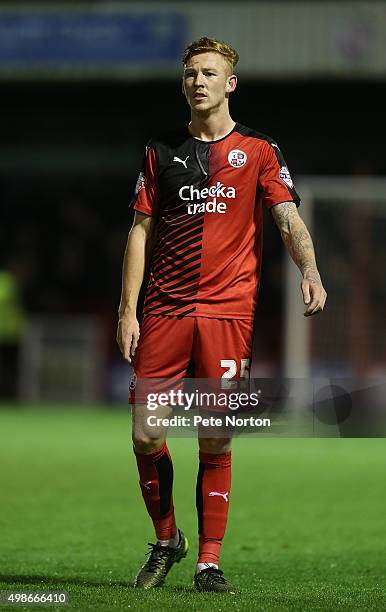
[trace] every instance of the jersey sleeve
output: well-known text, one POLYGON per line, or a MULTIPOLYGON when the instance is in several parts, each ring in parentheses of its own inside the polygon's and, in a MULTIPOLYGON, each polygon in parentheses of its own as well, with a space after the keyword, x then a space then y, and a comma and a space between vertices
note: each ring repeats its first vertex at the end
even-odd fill
POLYGON ((150 143, 147 144, 141 170, 138 177, 133 197, 129 206, 135 210, 150 216, 156 216, 158 212, 159 198, 159 191, 157 177, 157 169, 155 147, 150 143))
POLYGON ((283 156, 277 144, 273 141, 267 141, 265 144, 265 151, 262 153, 259 177, 259 186, 262 193, 262 198, 268 209, 280 203, 287 201, 291 201, 295 202, 296 206, 300 206, 300 199, 296 191, 290 174, 283 156))

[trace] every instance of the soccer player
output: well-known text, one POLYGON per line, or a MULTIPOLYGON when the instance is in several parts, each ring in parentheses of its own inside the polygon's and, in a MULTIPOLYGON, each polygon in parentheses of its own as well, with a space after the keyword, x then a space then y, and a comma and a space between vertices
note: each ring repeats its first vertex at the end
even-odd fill
MULTIPOLYGON (((244 377, 248 372, 252 343, 253 320, 260 277, 262 249, 263 205, 270 209, 286 246, 302 274, 301 289, 308 317, 324 309, 326 296, 316 264, 312 240, 297 210, 300 201, 280 149, 274 140, 233 120, 229 112, 229 97, 236 90, 237 80, 234 70, 238 60, 238 53, 224 42, 204 37, 190 44, 183 54, 182 90, 191 110, 191 122, 175 132, 149 140, 133 201, 135 219, 129 235, 123 263, 123 280, 117 339, 124 358, 133 365, 138 379, 167 378, 175 380, 186 378, 189 365, 194 365, 194 375, 199 378, 244 377), (150 259, 150 274, 144 306, 144 317, 140 333, 136 310, 139 291, 150 259)), ((144 408, 136 405, 133 409, 133 441, 142 494, 156 532, 157 544, 150 544, 149 557, 136 576, 135 587, 150 588, 162 585, 172 565, 186 556, 189 542, 176 525, 172 495, 173 465, 165 440, 166 431, 153 436, 146 425, 144 408)), ((219 553, 226 527, 231 485, 231 437, 201 437, 199 441, 199 465, 196 492, 199 532, 199 552, 194 580, 196 590, 233 593, 237 591, 219 569, 219 553)))

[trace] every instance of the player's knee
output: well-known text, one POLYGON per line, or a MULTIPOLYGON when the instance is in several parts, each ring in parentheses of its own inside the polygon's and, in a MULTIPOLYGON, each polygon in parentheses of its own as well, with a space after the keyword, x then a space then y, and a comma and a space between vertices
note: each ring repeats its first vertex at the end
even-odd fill
POLYGON ((135 450, 140 453, 144 454, 148 454, 153 452, 160 448, 164 442, 164 438, 152 437, 144 433, 137 434, 133 431, 132 439, 135 450))
POLYGON ((201 438, 199 441, 199 446, 201 451, 208 453, 217 454, 224 453, 229 451, 231 447, 231 438, 201 438))

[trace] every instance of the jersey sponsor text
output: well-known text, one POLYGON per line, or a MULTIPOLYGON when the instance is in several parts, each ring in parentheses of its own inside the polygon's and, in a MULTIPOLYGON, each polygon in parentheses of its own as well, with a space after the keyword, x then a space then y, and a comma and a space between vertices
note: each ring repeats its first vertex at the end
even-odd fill
POLYGON ((236 199, 236 189, 232 186, 226 186, 218 181, 216 185, 199 189, 191 185, 186 185, 180 188, 179 195, 182 200, 188 202, 187 207, 188 214, 193 214, 206 212, 211 213, 217 213, 224 214, 227 210, 227 202, 223 201, 217 201, 221 198, 226 199, 236 199), (206 199, 210 197, 212 199, 206 199), (199 200, 205 200, 200 202, 199 200))

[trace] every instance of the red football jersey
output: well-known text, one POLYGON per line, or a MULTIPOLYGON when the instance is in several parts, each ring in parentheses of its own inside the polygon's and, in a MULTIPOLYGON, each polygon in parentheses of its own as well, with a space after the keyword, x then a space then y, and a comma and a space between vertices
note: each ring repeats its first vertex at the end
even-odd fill
POLYGON ((263 229, 263 217, 262 202, 269 208, 285 201, 300 202, 284 159, 277 144, 269 137, 237 123, 227 136, 215 141, 202 141, 191 136, 187 129, 149 142, 132 204, 135 210, 157 218, 155 246, 152 254, 149 283, 147 289, 144 307, 145 314, 157 314, 181 316, 200 316, 222 318, 253 319, 260 279, 263 229))

